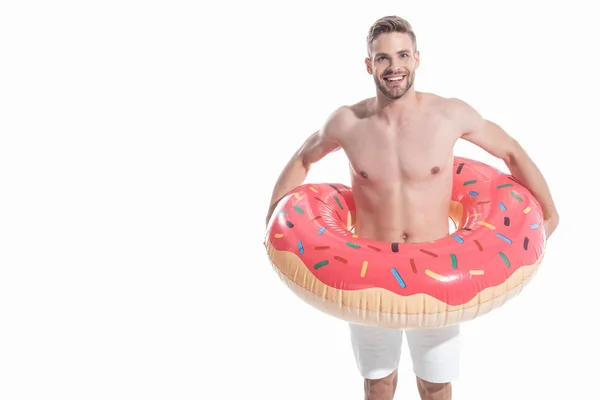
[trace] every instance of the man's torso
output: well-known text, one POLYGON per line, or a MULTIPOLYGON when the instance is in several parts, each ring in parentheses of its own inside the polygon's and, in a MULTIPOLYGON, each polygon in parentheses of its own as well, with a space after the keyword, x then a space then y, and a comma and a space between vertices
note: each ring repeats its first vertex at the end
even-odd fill
POLYGON ((448 215, 452 185, 453 147, 461 134, 459 125, 451 116, 449 100, 428 94, 417 93, 419 105, 415 111, 398 123, 385 121, 382 117, 373 112, 373 100, 369 99, 352 106, 356 119, 351 130, 345 134, 340 144, 348 158, 352 175, 352 184, 356 207, 355 234, 376 240, 402 242, 419 242, 436 240, 448 234, 449 228, 448 215))

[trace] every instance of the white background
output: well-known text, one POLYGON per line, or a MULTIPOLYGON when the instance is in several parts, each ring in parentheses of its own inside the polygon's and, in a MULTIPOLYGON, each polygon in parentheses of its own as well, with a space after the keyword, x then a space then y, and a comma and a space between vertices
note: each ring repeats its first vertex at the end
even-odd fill
MULTIPOLYGON (((516 299, 486 316, 463 325, 462 377, 454 384, 455 399, 582 398, 591 393, 600 351, 595 330, 599 273, 597 234, 597 146, 598 71, 596 18, 584 0, 552 4, 548 2, 389 2, 308 1, 291 3, 257 1, 205 4, 190 1, 4 2, 0 6, 0 394, 1 400, 32 399, 363 399, 362 384, 351 353, 347 325, 302 303, 280 282, 270 266, 263 247, 264 219, 274 182, 289 157, 335 108, 374 95, 373 83, 364 66, 366 30, 378 17, 401 14, 413 24, 421 53, 416 89, 464 99, 516 137, 526 148, 547 177, 562 217, 560 226, 549 242, 546 261, 532 282, 516 299)), ((349 182, 346 162, 341 152, 326 158, 312 170, 307 181, 349 182)), ((396 398, 417 399, 408 352, 404 352, 396 398)), ((460 142, 455 153, 502 167, 501 163, 476 148, 460 142)))

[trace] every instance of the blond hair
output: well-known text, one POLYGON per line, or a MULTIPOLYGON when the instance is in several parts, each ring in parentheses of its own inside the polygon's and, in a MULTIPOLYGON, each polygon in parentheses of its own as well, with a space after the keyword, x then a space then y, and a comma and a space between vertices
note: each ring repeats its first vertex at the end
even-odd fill
POLYGON ((395 32, 403 33, 409 35, 413 43, 414 51, 417 48, 416 37, 412 27, 408 21, 398 16, 386 16, 377 20, 370 28, 368 32, 367 39, 368 55, 371 56, 372 46, 373 41, 377 39, 381 34, 395 32))

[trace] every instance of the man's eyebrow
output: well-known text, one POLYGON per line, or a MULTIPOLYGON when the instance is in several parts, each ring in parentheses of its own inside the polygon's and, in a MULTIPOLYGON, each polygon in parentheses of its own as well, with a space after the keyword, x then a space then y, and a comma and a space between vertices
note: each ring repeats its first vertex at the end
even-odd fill
MULTIPOLYGON (((411 54, 411 51, 408 49, 402 49, 395 52, 398 54, 411 54)), ((388 56, 388 54, 383 52, 379 52, 375 54, 374 58, 377 58, 381 56, 388 56)))

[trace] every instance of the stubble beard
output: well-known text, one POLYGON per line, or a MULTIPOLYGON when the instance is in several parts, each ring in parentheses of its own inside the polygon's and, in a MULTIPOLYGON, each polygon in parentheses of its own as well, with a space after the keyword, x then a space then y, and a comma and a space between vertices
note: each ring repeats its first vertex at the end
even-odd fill
POLYGON ((414 81, 414 77, 413 73, 409 73, 405 78, 402 86, 390 88, 387 87, 385 82, 382 77, 380 78, 375 78, 375 82, 378 89, 385 97, 391 100, 395 100, 399 99, 404 96, 413 85, 414 81))

